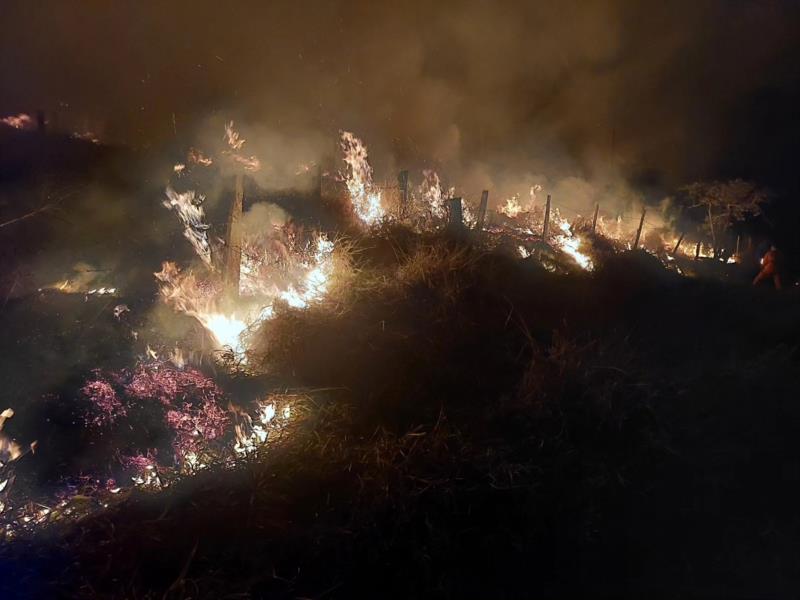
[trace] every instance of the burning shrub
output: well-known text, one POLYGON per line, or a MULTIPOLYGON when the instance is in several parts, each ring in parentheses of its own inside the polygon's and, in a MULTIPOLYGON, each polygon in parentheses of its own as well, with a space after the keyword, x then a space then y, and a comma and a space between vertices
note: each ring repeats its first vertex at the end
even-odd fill
POLYGON ((224 407, 226 401, 222 390, 209 378, 195 369, 178 369, 164 362, 140 364, 133 371, 123 370, 105 374, 95 371, 93 380, 86 383, 81 389, 81 397, 90 403, 84 410, 84 418, 90 436, 99 428, 112 433, 115 446, 112 451, 130 457, 121 461, 123 467, 134 471, 140 479, 146 465, 154 465, 152 450, 167 445, 172 448, 175 460, 179 464, 208 450, 224 438, 229 419, 224 407), (141 464, 129 458, 147 456, 147 464, 141 464))
POLYGON ((110 383, 104 380, 99 372, 95 371, 95 375, 99 378, 86 383, 81 390, 82 396, 88 400, 89 404, 84 413, 84 420, 87 426, 98 428, 112 425, 118 418, 127 414, 126 409, 118 397, 116 392, 110 383))

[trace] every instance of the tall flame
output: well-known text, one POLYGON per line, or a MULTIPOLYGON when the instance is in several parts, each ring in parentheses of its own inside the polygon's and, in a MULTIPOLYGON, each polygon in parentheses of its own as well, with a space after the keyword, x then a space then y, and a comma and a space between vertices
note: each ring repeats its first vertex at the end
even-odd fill
POLYGON ((447 210, 446 201, 439 177, 435 171, 427 169, 423 171, 423 181, 419 187, 419 191, 423 204, 424 208, 428 210, 432 216, 438 219, 443 219, 447 217, 447 210))
POLYGON ((341 134, 340 145, 344 155, 343 159, 347 166, 347 171, 343 178, 346 184, 356 214, 362 222, 368 225, 373 225, 379 222, 386 214, 382 204, 381 192, 374 187, 372 168, 368 161, 368 155, 366 147, 360 139, 350 132, 343 131, 341 134))

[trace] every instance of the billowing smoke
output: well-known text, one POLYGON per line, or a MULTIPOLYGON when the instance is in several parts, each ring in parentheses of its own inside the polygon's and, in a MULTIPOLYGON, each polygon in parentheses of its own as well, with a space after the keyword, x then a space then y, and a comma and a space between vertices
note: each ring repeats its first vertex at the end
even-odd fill
MULTIPOLYGON (((548 179, 550 186, 588 199, 631 181, 639 194, 758 163, 752 142, 753 120, 765 92, 784 97, 796 87, 798 68, 791 56, 798 44, 798 3, 779 1, 642 2, 635 0, 496 3, 480 0, 459 3, 299 2, 245 2, 228 5, 201 0, 190 3, 51 3, 46 10, 26 2, 5 2, 0 21, 0 78, 6 83, 0 109, 6 114, 42 107, 57 121, 79 129, 96 129, 103 139, 144 146, 214 137, 220 143, 223 123, 233 117, 247 140, 245 151, 260 158, 263 168, 255 177, 276 187, 286 186, 302 166, 333 154, 339 129, 357 132, 368 144, 376 172, 390 178, 398 168, 433 168, 470 196, 490 187, 494 202, 548 179), (590 182, 590 189, 571 177, 590 182)), ((789 122, 794 103, 786 103, 784 118, 789 122)))

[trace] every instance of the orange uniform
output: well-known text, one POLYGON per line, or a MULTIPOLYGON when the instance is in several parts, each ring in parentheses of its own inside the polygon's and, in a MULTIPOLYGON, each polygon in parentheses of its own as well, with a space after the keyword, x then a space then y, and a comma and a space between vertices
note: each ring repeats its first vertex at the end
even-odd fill
POLYGON ((781 276, 782 258, 780 252, 773 246, 764 256, 761 261, 762 267, 760 271, 753 281, 753 285, 757 285, 764 280, 771 278, 776 290, 782 289, 781 276))

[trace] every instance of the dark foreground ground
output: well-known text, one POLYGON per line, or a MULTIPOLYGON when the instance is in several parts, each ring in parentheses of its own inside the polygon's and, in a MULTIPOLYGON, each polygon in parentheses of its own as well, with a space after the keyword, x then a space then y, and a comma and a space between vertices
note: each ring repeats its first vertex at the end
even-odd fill
POLYGON ((800 423, 798 353, 800 315, 798 294, 681 278, 665 271, 652 256, 632 254, 609 258, 594 275, 552 275, 530 262, 397 231, 360 241, 354 249, 358 271, 322 305, 305 312, 286 311, 259 334, 256 366, 285 373, 310 390, 292 430, 257 458, 234 470, 211 469, 160 494, 135 493, 120 505, 71 526, 47 529, 35 538, 3 545, 0 566, 1 598, 350 598, 354 597, 507 598, 640 597, 661 598, 792 598, 800 587, 800 423))

